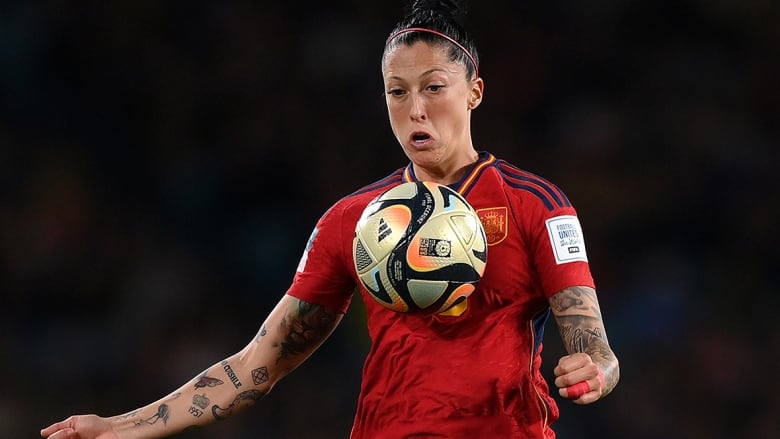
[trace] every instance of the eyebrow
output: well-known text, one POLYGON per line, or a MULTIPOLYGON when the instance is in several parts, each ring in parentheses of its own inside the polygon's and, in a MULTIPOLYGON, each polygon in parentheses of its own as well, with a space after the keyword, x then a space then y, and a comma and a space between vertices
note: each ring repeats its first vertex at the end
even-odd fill
MULTIPOLYGON (((424 72, 417 77, 421 78, 424 77, 433 73, 438 72, 453 73, 443 68, 433 68, 424 72)), ((394 75, 387 78, 390 79, 404 81, 404 78, 399 77, 394 75)))

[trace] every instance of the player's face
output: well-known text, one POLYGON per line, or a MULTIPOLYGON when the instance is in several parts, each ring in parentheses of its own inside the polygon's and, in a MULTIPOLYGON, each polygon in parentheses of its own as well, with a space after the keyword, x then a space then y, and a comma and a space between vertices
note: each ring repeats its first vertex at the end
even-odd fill
POLYGON ((482 95, 482 79, 467 80, 465 67, 461 64, 450 61, 446 48, 418 42, 411 46, 399 44, 386 55, 383 65, 383 72, 387 107, 392 129, 407 156, 415 164, 415 172, 427 173, 426 177, 434 180, 449 179, 451 173, 456 172, 476 160, 476 153, 472 145, 470 130, 470 111, 480 103, 482 95))

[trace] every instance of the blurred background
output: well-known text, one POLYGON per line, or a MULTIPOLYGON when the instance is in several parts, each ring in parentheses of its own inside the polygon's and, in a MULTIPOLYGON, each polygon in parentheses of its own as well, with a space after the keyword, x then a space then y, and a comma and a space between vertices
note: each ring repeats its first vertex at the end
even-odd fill
MULTIPOLYGON (((316 219, 337 199, 407 163, 387 124, 379 64, 385 38, 401 14, 402 2, 335 1, 327 2, 176 1, 76 2, 46 0, 0 4, 0 438, 36 437, 40 428, 74 413, 119 414, 162 397, 215 362, 245 346, 288 285, 316 219)), ((561 438, 771 438, 780 432, 780 386, 775 375, 780 365, 778 189, 774 170, 780 163, 780 3, 772 0, 601 0, 582 2, 554 0, 540 2, 474 1, 469 24, 480 48, 486 98, 472 121, 476 146, 557 183, 575 204, 583 224, 610 340, 621 361, 622 381, 612 396, 585 408, 560 400, 562 417, 555 426, 561 438)), ((186 438, 347 438, 351 427, 363 358, 369 347, 359 300, 329 342, 252 409, 214 426, 181 434, 186 438)), ((545 340, 546 377, 563 351, 552 324, 545 340)))

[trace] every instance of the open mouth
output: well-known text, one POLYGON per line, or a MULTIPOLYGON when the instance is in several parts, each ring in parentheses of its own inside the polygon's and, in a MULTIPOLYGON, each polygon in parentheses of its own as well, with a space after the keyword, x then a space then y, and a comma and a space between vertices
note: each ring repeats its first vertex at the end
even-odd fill
POLYGON ((432 142, 432 138, 429 134, 425 132, 417 131, 410 136, 411 140, 411 144, 417 147, 424 146, 432 142))

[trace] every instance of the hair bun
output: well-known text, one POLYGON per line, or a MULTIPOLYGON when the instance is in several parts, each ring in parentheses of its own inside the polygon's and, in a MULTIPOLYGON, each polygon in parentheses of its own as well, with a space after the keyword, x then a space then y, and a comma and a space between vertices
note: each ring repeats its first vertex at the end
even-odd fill
POLYGON ((453 19, 457 22, 461 22, 464 17, 465 17, 467 8, 464 1, 450 0, 412 0, 407 8, 406 16, 429 12, 432 12, 446 16, 453 19))

